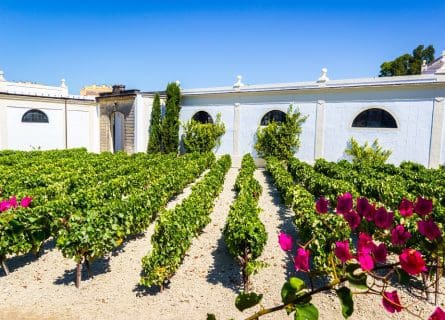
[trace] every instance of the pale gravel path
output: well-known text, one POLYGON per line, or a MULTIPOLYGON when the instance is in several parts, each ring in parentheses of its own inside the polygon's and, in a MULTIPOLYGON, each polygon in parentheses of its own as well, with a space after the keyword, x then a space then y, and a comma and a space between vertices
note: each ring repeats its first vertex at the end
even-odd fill
MULTIPOLYGON (((93 265, 96 275, 94 279, 83 282, 79 291, 73 285, 75 262, 64 258, 51 242, 46 245, 46 252, 40 259, 34 260, 29 257, 22 257, 10 263, 13 271, 8 277, 0 276, 0 319, 152 319, 205 319, 208 312, 216 313, 217 320, 242 319, 253 312, 248 310, 242 313, 236 310, 233 303, 240 288, 239 267, 226 251, 221 232, 234 196, 233 185, 239 169, 231 168, 226 178, 223 190, 216 200, 211 222, 193 243, 181 267, 171 281, 170 287, 159 293, 149 293, 138 290, 141 267, 141 259, 151 247, 150 238, 154 228, 154 224, 142 235, 128 241, 113 255, 93 265), (30 262, 19 268, 13 265, 30 262)), ((281 286, 288 274, 295 274, 290 258, 280 250, 277 241, 279 230, 296 233, 292 223, 293 213, 282 204, 278 193, 269 176, 262 170, 256 170, 255 176, 263 186, 263 193, 258 203, 263 210, 260 217, 265 224, 268 234, 268 241, 261 259, 270 265, 252 278, 253 289, 264 294, 263 304, 267 307, 279 304, 281 286)), ((391 317, 381 308, 379 297, 356 296, 356 311, 351 319, 413 319, 407 312, 391 317)), ((320 319, 342 319, 339 305, 336 296, 321 294, 312 299, 320 311, 320 319)), ((186 188, 182 194, 168 204, 170 209, 190 193, 190 188, 186 188)), ((292 319, 283 313, 275 313, 263 319, 292 319)), ((426 309, 425 317, 433 310, 433 306, 421 302, 416 309, 426 309)), ((411 302, 404 293, 402 301, 411 302)))

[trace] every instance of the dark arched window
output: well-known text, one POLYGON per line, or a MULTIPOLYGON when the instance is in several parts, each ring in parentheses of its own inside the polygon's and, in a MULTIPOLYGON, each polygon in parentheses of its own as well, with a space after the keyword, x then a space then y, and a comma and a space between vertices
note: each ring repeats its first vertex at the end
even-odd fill
POLYGON ((376 108, 371 108, 373 109, 368 109, 360 113, 354 120, 351 127, 357 127, 378 128, 397 128, 397 124, 393 116, 385 110, 376 108))
POLYGON ((34 109, 27 111, 22 117, 22 122, 45 123, 48 123, 48 117, 45 113, 41 111, 36 109, 34 109))
POLYGON ((201 123, 206 124, 208 123, 213 124, 213 120, 211 116, 207 112, 203 111, 198 111, 200 112, 195 113, 192 118, 193 120, 201 123))
POLYGON ((282 111, 276 110, 272 110, 265 114, 261 120, 261 126, 265 126, 272 122, 282 123, 286 121, 286 113, 285 113, 282 111))

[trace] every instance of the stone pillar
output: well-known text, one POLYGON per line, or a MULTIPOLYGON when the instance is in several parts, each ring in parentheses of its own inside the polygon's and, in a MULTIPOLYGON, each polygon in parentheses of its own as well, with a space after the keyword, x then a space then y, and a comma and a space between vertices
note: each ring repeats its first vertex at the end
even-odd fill
MULTIPOLYGON (((0 150, 2 149, 6 149, 7 147, 7 117, 6 106, 0 104, 0 150)), ((0 75, 1 77, 1 73, 0 75)))
POLYGON ((434 99, 432 120, 431 137, 430 143, 429 166, 431 168, 437 168, 441 163, 441 159, 442 149, 444 144, 443 137, 444 121, 445 97, 437 97, 434 99))
POLYGON ((314 160, 318 159, 319 158, 323 158, 324 154, 324 122, 325 114, 325 101, 321 100, 317 101, 316 109, 315 132, 314 158, 314 160))
POLYGON ((234 106, 234 111, 233 130, 233 149, 232 153, 234 157, 239 157, 239 138, 240 118, 240 103, 235 103, 234 106))

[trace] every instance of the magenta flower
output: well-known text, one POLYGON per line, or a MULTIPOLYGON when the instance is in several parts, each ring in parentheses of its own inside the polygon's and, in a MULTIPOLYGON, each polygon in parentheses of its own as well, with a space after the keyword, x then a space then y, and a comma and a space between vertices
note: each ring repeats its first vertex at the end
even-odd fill
POLYGON ((371 271, 374 267, 374 260, 370 253, 363 252, 359 252, 357 258, 358 261, 362 270, 365 271, 371 271))
POLYGON ((12 196, 9 200, 10 207, 16 208, 17 206, 17 200, 16 196, 12 196))
POLYGON ((369 204, 368 208, 369 209, 364 212, 364 217, 365 217, 367 221, 374 221, 374 219, 376 211, 375 204, 369 204))
POLYGON ((427 271, 426 267, 425 262, 420 252, 414 249, 409 248, 405 248, 399 256, 400 266, 401 264, 402 269, 411 275, 417 275, 421 273, 422 272, 427 271))
POLYGON ((321 196, 316 202, 316 209, 317 213, 322 214, 324 214, 328 212, 329 200, 328 201, 325 197, 321 196))
POLYGON ((389 292, 385 291, 383 294, 382 303, 384 307, 388 312, 392 313, 396 312, 400 312, 402 309, 401 303, 396 290, 395 290, 391 292, 389 292))
POLYGON ((413 202, 410 201, 405 198, 404 197, 399 205, 399 211, 402 216, 407 217, 411 216, 413 213, 413 202))
POLYGON ((406 241, 410 239, 412 235, 411 234, 409 231, 407 231, 403 225, 397 225, 391 232, 391 241, 393 245, 403 245, 407 242, 406 241))
POLYGON ((387 249, 385 244, 383 243, 380 244, 374 248, 373 252, 373 256, 376 262, 380 263, 384 263, 386 262, 387 254, 387 249))
POLYGON ((353 210, 343 214, 344 219, 347 221, 352 231, 353 230, 354 230, 360 225, 361 219, 358 213, 353 210))
POLYGON ((0 201, 0 212, 2 212, 7 211, 10 207, 10 205, 9 200, 5 200, 7 199, 0 201))
POLYGON ((376 246, 377 245, 373 242, 372 238, 373 237, 368 234, 362 232, 361 231, 359 235, 358 246, 358 252, 361 253, 365 253, 369 254, 373 251, 376 246))
POLYGON ((445 320, 445 313, 440 307, 436 307, 435 311, 432 313, 428 319, 429 320, 445 320))
POLYGON ((374 216, 374 222, 376 226, 382 229, 388 229, 392 226, 394 218, 394 216, 393 212, 387 212, 387 211, 384 207, 380 207, 376 212, 374 216))
POLYGON ((433 207, 432 200, 429 200, 422 197, 417 197, 416 204, 415 202, 414 208, 414 212, 421 216, 425 216, 431 213, 433 209, 433 207))
POLYGON ((335 254, 338 259, 343 263, 344 263, 352 259, 353 258, 349 247, 349 241, 347 240, 343 240, 345 241, 339 241, 335 243, 336 247, 334 251, 335 254))
POLYGON ((371 210, 369 202, 367 198, 363 197, 358 197, 360 198, 357 198, 356 206, 356 210, 360 217, 365 217, 369 215, 369 211, 371 210))
POLYGON ((302 271, 306 272, 309 271, 309 265, 310 251, 303 248, 298 248, 297 253, 294 260, 295 268, 298 271, 302 271))
POLYGON ((282 250, 286 251, 290 251, 292 249, 293 245, 293 238, 289 235, 283 232, 280 232, 278 239, 279 244, 282 250))
POLYGON ((352 196, 350 193, 346 193, 342 195, 337 197, 337 202, 336 211, 337 213, 341 213, 343 214, 348 212, 352 209, 353 203, 352 196))
POLYGON ((422 221, 418 221, 417 224, 419 232, 428 239, 432 241, 437 238, 441 236, 441 232, 439 228, 435 222, 431 219, 427 219, 429 220, 422 221))
POLYGON ((23 198, 20 203, 21 207, 25 208, 29 207, 29 206, 32 201, 32 197, 28 196, 27 196, 23 198))

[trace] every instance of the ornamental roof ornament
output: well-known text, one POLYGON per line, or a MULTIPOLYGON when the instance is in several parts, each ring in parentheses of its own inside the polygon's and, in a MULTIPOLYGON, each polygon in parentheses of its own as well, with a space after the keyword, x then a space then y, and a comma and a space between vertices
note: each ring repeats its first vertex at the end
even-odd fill
POLYGON ((242 83, 242 77, 243 76, 239 75, 238 74, 236 83, 233 84, 233 88, 235 89, 239 89, 238 90, 246 84, 242 83))
POLYGON ((0 70, 0 81, 6 81, 6 79, 4 77, 4 71, 0 70))
POLYGON ((329 81, 329 78, 327 76, 328 69, 325 67, 321 69, 322 73, 320 77, 317 81, 317 82, 322 83, 329 81))

